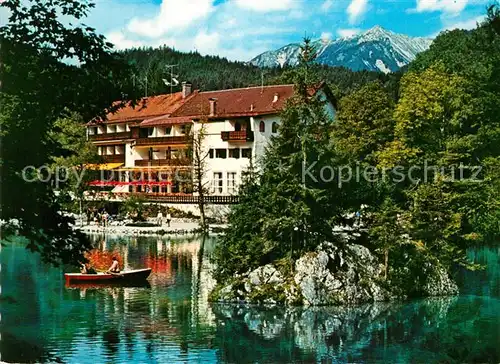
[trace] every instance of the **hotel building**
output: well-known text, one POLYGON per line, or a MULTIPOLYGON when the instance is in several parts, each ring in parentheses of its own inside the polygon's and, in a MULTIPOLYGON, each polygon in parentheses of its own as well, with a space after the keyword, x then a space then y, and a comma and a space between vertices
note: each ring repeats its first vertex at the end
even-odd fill
MULTIPOLYGON (((202 147, 207 156, 205 179, 210 191, 209 198, 215 203, 231 203, 237 201, 238 188, 242 175, 248 167, 251 159, 256 163, 263 155, 272 137, 279 133, 280 115, 286 103, 294 94, 294 85, 279 85, 204 92, 192 91, 190 83, 183 83, 181 92, 144 98, 134 106, 129 105, 107 115, 107 121, 93 121, 87 124, 88 139, 97 146, 103 162, 98 168, 114 175, 113 181, 101 180, 90 183, 95 187, 106 187, 117 199, 132 194, 140 194, 150 200, 176 203, 193 203, 196 199, 190 178, 193 167, 192 155, 192 137, 203 128, 204 135, 202 147)), ((311 91, 311 96, 324 99, 326 111, 333 117, 335 110, 331 93, 325 84, 311 91)))

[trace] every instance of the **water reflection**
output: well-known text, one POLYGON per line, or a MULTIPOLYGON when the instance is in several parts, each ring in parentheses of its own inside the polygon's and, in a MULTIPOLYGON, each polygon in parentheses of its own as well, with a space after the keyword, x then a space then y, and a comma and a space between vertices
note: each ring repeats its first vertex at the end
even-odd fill
POLYGON ((497 362, 499 357, 498 349, 500 320, 496 311, 499 307, 498 302, 489 302, 482 297, 465 297, 445 298, 424 300, 410 304, 374 304, 348 309, 340 308, 282 309, 227 306, 213 307, 219 320, 217 338, 237 336, 237 341, 223 340, 217 344, 224 348, 222 359, 228 362, 237 362, 243 353, 250 363, 264 358, 270 362, 299 360, 329 360, 344 362, 384 361, 397 362, 456 362, 497 362))
POLYGON ((458 297, 423 300, 409 303, 368 305, 354 308, 285 309, 230 305, 210 305, 207 301, 208 295, 215 283, 210 273, 213 268, 210 258, 216 241, 199 239, 169 240, 141 238, 96 237, 94 242, 103 249, 120 253, 126 269, 152 267, 153 272, 148 284, 139 287, 109 286, 64 286, 63 269, 47 267, 20 246, 9 246, 2 251, 2 291, 0 309, 2 313, 0 350, 4 361, 124 362, 256 362, 305 362, 318 361, 363 362, 381 361, 396 362, 456 362, 498 362, 500 358, 498 345, 500 341, 499 294, 500 274, 497 249, 482 248, 469 253, 479 263, 489 263, 488 270, 478 273, 458 272, 464 295, 458 297))

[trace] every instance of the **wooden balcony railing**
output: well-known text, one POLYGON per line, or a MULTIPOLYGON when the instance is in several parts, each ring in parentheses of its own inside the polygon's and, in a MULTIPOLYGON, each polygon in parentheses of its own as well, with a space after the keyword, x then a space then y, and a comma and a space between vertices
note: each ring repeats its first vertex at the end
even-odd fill
MULTIPOLYGON (((186 195, 164 194, 158 193, 134 193, 133 195, 138 195, 149 201, 154 202, 160 202, 176 204, 198 204, 200 196, 186 195)), ((220 205, 235 204, 239 203, 239 196, 205 196, 204 200, 206 204, 211 204, 220 205)))
POLYGON ((169 137, 158 137, 140 138, 136 140, 136 144, 137 146, 160 145, 167 145, 186 144, 190 141, 188 136, 171 136, 169 137))
MULTIPOLYGON (((97 199, 101 198, 105 199, 114 198, 126 199, 132 196, 136 196, 141 197, 150 202, 159 202, 177 204, 198 204, 200 197, 189 194, 175 193, 126 193, 119 193, 101 192, 95 194, 93 198, 97 199)), ((203 201, 208 204, 220 205, 239 204, 239 196, 206 196, 203 201)))
POLYGON ((114 155, 101 155, 102 158, 104 162, 109 163, 125 163, 125 154, 116 154, 114 155))
POLYGON ((231 131, 229 132, 221 132, 221 137, 223 141, 228 142, 249 142, 254 141, 254 135, 252 131, 231 131))
POLYGON ((131 132, 120 132, 118 133, 111 133, 99 134, 89 135, 89 140, 92 141, 106 141, 113 140, 130 139, 132 136, 131 132))
POLYGON ((163 166, 190 166, 192 165, 192 161, 186 158, 180 158, 176 159, 166 159, 144 160, 137 160, 135 161, 135 165, 136 167, 163 166))

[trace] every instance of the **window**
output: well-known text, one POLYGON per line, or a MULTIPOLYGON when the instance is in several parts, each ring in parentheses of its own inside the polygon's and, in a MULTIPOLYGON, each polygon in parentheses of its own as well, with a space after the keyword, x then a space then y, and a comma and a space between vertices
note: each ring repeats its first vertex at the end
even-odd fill
POLYGON ((154 132, 154 128, 150 128, 146 129, 148 130, 148 136, 152 136, 154 132))
POLYGON ((96 127, 93 127, 89 128, 89 133, 90 135, 94 135, 98 133, 98 128, 96 127))
POLYGON ((278 132, 278 124, 275 122, 273 122, 272 127, 272 133, 274 133, 274 134, 278 132))
POLYGON ((149 134, 149 129, 141 128, 139 130, 139 138, 147 138, 149 134))
POLYGON ((212 159, 214 158, 214 149, 209 149, 209 153, 207 154, 209 154, 209 158, 212 159))
POLYGON ((216 149, 216 158, 225 159, 227 158, 227 150, 225 149, 216 149))
POLYGON ((165 135, 171 135, 172 127, 166 127, 165 130, 165 135))
POLYGON ((240 149, 238 148, 234 149, 229 149, 229 158, 233 158, 238 159, 240 158, 240 149))
POLYGON ((222 194, 223 192, 223 176, 222 172, 214 172, 213 179, 213 192, 216 194, 222 194))
POLYGON ((261 121, 259 125, 259 131, 262 133, 266 132, 265 131, 265 122, 263 121, 261 121))
POLYGON ((235 172, 228 172, 227 175, 227 188, 228 194, 236 194, 236 177, 237 173, 235 172))
POLYGON ((242 149, 242 158, 246 158, 248 159, 252 158, 252 149, 250 148, 245 148, 247 149, 242 149))
POLYGON ((238 132, 242 130, 242 127, 240 122, 236 122, 235 125, 235 131, 236 131, 238 132))

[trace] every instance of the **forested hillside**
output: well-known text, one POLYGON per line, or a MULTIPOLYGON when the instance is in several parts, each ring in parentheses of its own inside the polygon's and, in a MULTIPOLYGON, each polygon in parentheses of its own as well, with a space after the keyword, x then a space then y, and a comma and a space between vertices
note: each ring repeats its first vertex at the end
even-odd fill
MULTIPOLYGON (((123 56, 135 69, 132 76, 138 95, 152 95, 170 93, 170 87, 165 84, 163 79, 170 81, 170 70, 165 66, 176 65, 174 72, 179 82, 188 81, 192 82, 194 89, 199 89, 204 91, 262 85, 262 80, 265 85, 285 83, 293 83, 291 69, 265 69, 239 62, 233 62, 217 56, 203 56, 195 52, 183 53, 168 47, 158 48, 138 48, 122 51, 123 56)), ((316 72, 335 89, 342 94, 358 88, 373 80, 380 80, 389 87, 391 91, 395 90, 399 78, 398 74, 385 75, 381 73, 366 71, 354 72, 346 68, 315 65, 316 72)), ((180 90, 180 85, 173 88, 174 92, 180 90)))

